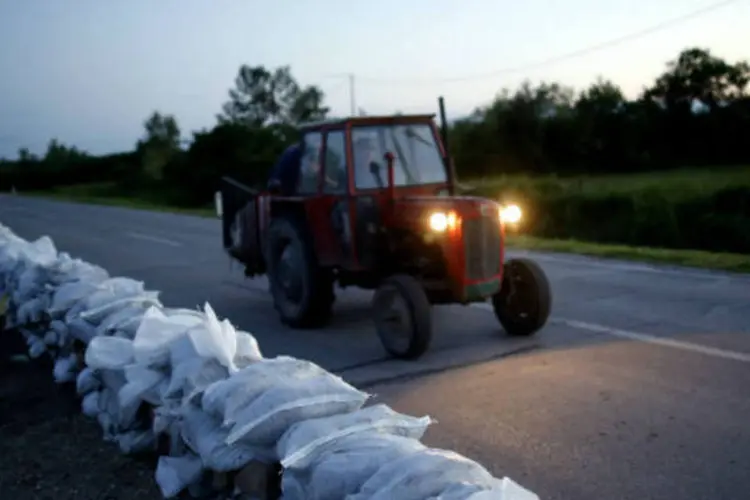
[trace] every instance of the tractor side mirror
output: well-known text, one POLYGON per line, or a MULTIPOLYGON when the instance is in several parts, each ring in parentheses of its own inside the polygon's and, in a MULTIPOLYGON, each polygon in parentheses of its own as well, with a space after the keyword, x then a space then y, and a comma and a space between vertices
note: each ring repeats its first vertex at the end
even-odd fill
POLYGON ((268 190, 270 194, 275 195, 279 195, 281 192, 281 180, 275 178, 268 181, 268 190))

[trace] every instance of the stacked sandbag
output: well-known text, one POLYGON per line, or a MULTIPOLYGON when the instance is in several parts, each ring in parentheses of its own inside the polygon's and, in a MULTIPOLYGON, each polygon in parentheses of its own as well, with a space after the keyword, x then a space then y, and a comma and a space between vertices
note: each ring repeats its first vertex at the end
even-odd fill
POLYGON ((146 290, 143 282, 121 277, 110 277, 105 270, 58 252, 49 237, 28 243, 0 224, 0 296, 5 296, 7 326, 24 334, 32 358, 47 354, 54 359, 54 378, 59 383, 75 381, 84 414, 100 422, 105 439, 117 443, 123 453, 154 451, 163 436, 169 444, 157 463, 156 478, 164 497, 175 497, 185 489, 194 497, 217 494, 205 480, 206 472, 236 472, 251 463, 281 463, 283 499, 290 500, 339 499, 532 500, 538 497, 507 479, 496 479, 479 464, 450 451, 430 448, 419 442, 432 420, 400 414, 385 405, 364 406, 369 396, 314 363, 289 357, 264 358, 253 335, 235 329, 228 320, 220 321, 208 303, 200 310, 164 308, 157 292, 146 290))

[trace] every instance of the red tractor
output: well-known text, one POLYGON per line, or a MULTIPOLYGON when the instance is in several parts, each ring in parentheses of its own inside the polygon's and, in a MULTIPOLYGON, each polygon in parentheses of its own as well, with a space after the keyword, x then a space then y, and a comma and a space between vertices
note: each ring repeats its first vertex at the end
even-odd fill
POLYGON ((217 196, 217 211, 223 220, 224 248, 244 265, 246 276, 267 275, 275 308, 284 324, 296 328, 322 328, 331 318, 335 284, 375 290, 373 304, 376 330, 385 348, 394 357, 415 360, 428 349, 432 336, 431 305, 490 301, 504 330, 511 336, 530 336, 544 326, 550 314, 551 294, 547 278, 536 262, 521 258, 504 261, 505 218, 516 219, 521 215, 517 207, 505 207, 490 199, 455 195, 456 179, 448 154, 444 108, 440 99, 442 138, 432 115, 410 115, 345 118, 300 126, 302 155, 300 179, 294 196, 282 195, 277 184, 260 193, 226 177, 217 196))

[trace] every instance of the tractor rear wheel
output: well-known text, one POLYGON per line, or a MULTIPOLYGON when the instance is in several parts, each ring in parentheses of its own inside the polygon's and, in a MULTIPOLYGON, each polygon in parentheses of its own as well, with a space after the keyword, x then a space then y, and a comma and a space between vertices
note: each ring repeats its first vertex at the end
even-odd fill
POLYGON ((416 279, 408 275, 395 275, 386 279, 376 291, 373 300, 373 307, 377 333, 386 351, 396 358, 413 360, 420 357, 429 347, 432 338, 431 305, 422 284, 416 279))
POLYGON ((268 231, 267 249, 268 277, 270 289, 275 307, 283 323, 294 328, 318 328, 326 325, 330 319, 334 300, 333 277, 329 270, 319 268, 312 241, 304 224, 299 218, 291 216, 281 216, 271 222, 268 231))
POLYGON ((552 303, 550 285, 545 273, 539 265, 532 260, 524 258, 510 259, 505 263, 503 281, 501 290, 492 297, 492 303, 495 314, 507 334, 511 336, 531 336, 544 326, 549 318, 552 303))

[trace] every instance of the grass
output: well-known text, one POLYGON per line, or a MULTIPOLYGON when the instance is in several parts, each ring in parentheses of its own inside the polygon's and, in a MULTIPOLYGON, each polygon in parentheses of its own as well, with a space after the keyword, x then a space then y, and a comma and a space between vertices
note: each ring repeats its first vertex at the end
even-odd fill
POLYGON ((562 192, 602 196, 615 195, 624 195, 647 192, 657 193, 670 200, 685 199, 692 199, 709 195, 727 187, 750 187, 750 166, 698 168, 678 169, 671 171, 613 175, 566 177, 552 175, 533 177, 518 175, 502 175, 488 178, 466 180, 467 185, 476 186, 480 192, 486 193, 562 192))
POLYGON ((190 215, 215 217, 215 211, 213 207, 197 208, 189 208, 166 205, 149 197, 117 196, 110 194, 115 191, 115 187, 110 183, 102 183, 100 184, 87 184, 59 187, 51 190, 23 193, 24 195, 45 198, 50 198, 59 200, 110 206, 116 206, 146 210, 179 213, 190 215))
POLYGON ((628 260, 659 264, 667 264, 717 270, 746 273, 750 273, 750 255, 727 253, 719 253, 694 250, 669 249, 593 243, 573 240, 546 239, 523 235, 513 235, 508 238, 509 247, 514 248, 594 256, 604 258, 628 260))
MULTIPOLYGON (((569 179, 560 179, 553 177, 534 179, 519 177, 484 180, 482 188, 489 184, 506 187, 510 185, 520 188, 525 184, 530 187, 545 183, 556 183, 558 187, 574 189, 597 190, 601 192, 622 192, 649 189, 671 190, 686 189, 691 195, 745 183, 750 186, 750 168, 718 169, 714 171, 696 170, 682 170, 668 173, 569 179)), ((694 250, 682 250, 593 243, 583 241, 547 239, 524 235, 510 235, 508 241, 509 247, 514 248, 585 255, 614 259, 618 259, 748 273, 750 269, 750 255, 710 252, 694 250)), ((48 191, 23 194, 41 197, 95 204, 120 206, 148 210, 173 212, 206 217, 215 217, 214 207, 196 208, 182 208, 169 206, 152 199, 145 198, 113 196, 117 189, 110 184, 94 184, 63 187, 48 191)))

